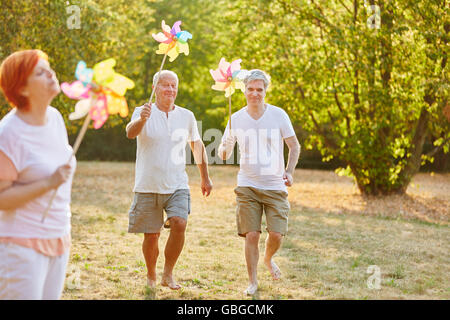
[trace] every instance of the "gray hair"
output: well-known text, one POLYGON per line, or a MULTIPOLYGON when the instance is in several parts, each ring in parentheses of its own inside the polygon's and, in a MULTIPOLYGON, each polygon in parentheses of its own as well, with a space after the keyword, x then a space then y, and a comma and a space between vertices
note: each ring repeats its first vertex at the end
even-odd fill
POLYGON ((270 76, 263 71, 258 69, 249 70, 246 76, 243 80, 243 81, 246 86, 249 82, 257 80, 261 80, 264 82, 264 86, 266 90, 270 84, 270 76))
MULTIPOLYGON (((177 85, 178 86, 179 81, 178 77, 176 73, 170 70, 162 70, 161 73, 160 77, 163 77, 165 75, 171 75, 176 79, 177 85)), ((158 76, 160 72, 158 72, 154 74, 153 79, 153 85, 155 85, 158 79, 159 82, 158 76)))

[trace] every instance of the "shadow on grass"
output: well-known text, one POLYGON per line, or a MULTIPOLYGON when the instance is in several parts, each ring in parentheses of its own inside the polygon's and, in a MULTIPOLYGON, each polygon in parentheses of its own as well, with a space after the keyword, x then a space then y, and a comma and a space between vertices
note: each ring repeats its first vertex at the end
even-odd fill
MULTIPOLYGON (((290 213, 289 232, 283 242, 282 248, 277 255, 285 260, 284 266, 287 278, 314 293, 315 298, 338 298, 342 296, 346 298, 379 298, 374 290, 368 290, 367 281, 371 274, 367 274, 369 265, 380 266, 384 292, 388 297, 413 296, 418 294, 430 296, 426 291, 420 292, 410 289, 411 285, 426 273, 428 277, 446 278, 439 266, 446 259, 440 255, 445 248, 441 248, 447 235, 447 227, 418 220, 413 224, 409 221, 400 219, 393 223, 389 222, 391 218, 368 216, 363 217, 355 212, 349 215, 319 211, 314 208, 296 208, 290 213), (427 242, 423 241, 423 234, 424 230, 427 235, 427 242), (398 281, 399 285, 389 285, 389 281, 393 283, 398 281)), ((445 289, 442 285, 436 285, 438 290, 445 289)))
MULTIPOLYGON (((358 208, 358 210, 351 209, 352 203, 350 203, 348 207, 337 204, 330 210, 325 209, 318 207, 310 207, 302 205, 301 200, 290 200, 291 206, 304 210, 314 211, 323 214, 331 213, 338 214, 347 214, 359 216, 371 216, 389 219, 403 219, 409 221, 419 222, 429 225, 434 225, 449 226, 450 210, 450 204, 444 200, 435 197, 431 198, 426 198, 417 196, 415 197, 407 194, 401 195, 393 195, 380 197, 372 196, 366 196, 355 194, 350 196, 358 208)), ((325 199, 324 197, 324 201, 331 201, 325 199)))

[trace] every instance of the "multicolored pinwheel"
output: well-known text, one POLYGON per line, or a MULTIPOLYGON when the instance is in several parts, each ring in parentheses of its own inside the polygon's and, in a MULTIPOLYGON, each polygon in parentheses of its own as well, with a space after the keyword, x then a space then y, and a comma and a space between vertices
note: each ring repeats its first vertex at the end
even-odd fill
POLYGON ((185 54, 185 55, 189 55, 189 47, 187 41, 192 38, 192 34, 186 31, 181 31, 180 26, 182 22, 180 21, 175 22, 172 28, 165 24, 164 19, 162 22, 162 29, 163 31, 156 34, 152 34, 152 36, 156 41, 160 42, 158 50, 155 52, 158 54, 164 54, 164 56, 156 81, 153 85, 153 89, 151 95, 149 99, 149 104, 151 104, 155 91, 157 85, 159 80, 159 76, 162 70, 165 63, 166 57, 169 56, 169 61, 171 62, 175 60, 181 52, 185 54))
POLYGON ((241 70, 240 64, 242 61, 241 59, 237 59, 230 63, 225 60, 225 58, 221 58, 219 64, 218 69, 214 70, 210 70, 211 75, 216 82, 212 87, 212 89, 220 91, 225 91, 225 97, 231 96, 235 91, 235 89, 240 89, 243 93, 245 90, 245 86, 243 82, 244 75, 248 72, 245 70, 241 70))
MULTIPOLYGON (((123 117, 128 116, 128 108, 127 103, 124 97, 126 90, 134 87, 134 82, 126 77, 115 72, 112 68, 117 64, 115 60, 111 58, 98 63, 91 69, 87 67, 85 61, 80 61, 77 65, 75 73, 77 80, 70 84, 66 82, 61 84, 61 89, 69 98, 79 100, 75 106, 75 111, 69 115, 69 120, 74 120, 86 117, 81 130, 76 139, 71 157, 68 159, 68 163, 76 153, 87 130, 89 123, 92 118, 95 129, 99 129, 106 121, 109 115, 118 113, 123 117)), ((41 221, 44 222, 47 216, 57 192, 55 188, 45 212, 43 213, 41 221)))
POLYGON ((220 63, 219 61, 218 69, 214 70, 210 69, 210 73, 216 83, 212 87, 212 89, 220 91, 225 91, 225 97, 229 97, 229 106, 230 128, 231 131, 231 96, 235 91, 236 89, 240 89, 243 93, 245 90, 245 85, 243 81, 248 72, 247 70, 241 70, 240 62, 241 64, 242 60, 240 59, 235 60, 230 63, 225 60, 225 58, 221 58, 220 63))
POLYGON ((180 26, 182 22, 180 21, 175 22, 172 28, 165 24, 164 19, 162 22, 162 28, 163 32, 160 32, 156 34, 152 34, 153 38, 160 43, 159 48, 155 53, 160 54, 168 55, 170 59, 168 60, 171 62, 177 58, 180 53, 184 53, 185 55, 189 55, 189 47, 187 41, 192 38, 192 34, 186 31, 181 31, 180 26))
POLYGON ((124 95, 126 90, 134 87, 134 82, 126 77, 115 72, 113 68, 116 64, 115 60, 111 58, 96 64, 93 69, 87 68, 85 61, 80 61, 77 66, 75 73, 77 80, 70 84, 65 82, 61 84, 61 89, 69 98, 73 99, 80 100, 75 106, 75 111, 69 115, 69 120, 74 120, 82 118, 89 113, 93 121, 95 129, 99 129, 106 121, 109 115, 118 113, 123 117, 128 116, 128 107, 124 95))

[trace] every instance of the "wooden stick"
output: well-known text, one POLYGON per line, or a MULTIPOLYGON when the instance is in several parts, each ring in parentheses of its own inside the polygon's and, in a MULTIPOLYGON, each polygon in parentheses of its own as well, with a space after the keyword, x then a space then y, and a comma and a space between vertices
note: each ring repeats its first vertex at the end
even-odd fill
POLYGON ((160 69, 158 73, 158 78, 157 76, 156 82, 157 83, 153 84, 152 92, 148 103, 151 105, 152 101, 156 88, 157 84, 158 84, 161 73, 162 70, 165 63, 165 62, 167 55, 167 51, 166 54, 164 56, 160 69))
MULTIPOLYGON (((79 134, 78 135, 73 148, 73 151, 70 157, 67 162, 69 164, 72 158, 77 152, 86 132, 91 119, 90 112, 88 112, 87 117, 86 115, 85 120, 79 134)), ((53 202, 56 196, 58 188, 54 188, 56 189, 53 189, 53 193, 49 203, 45 211, 42 216, 41 222, 43 223, 45 220, 47 216, 53 202)), ((95 100, 94 99, 94 103, 91 104, 91 106, 95 104, 95 100)))
MULTIPOLYGON (((74 156, 77 152, 80 145, 83 139, 86 132, 91 119, 90 113, 88 113, 86 117, 81 130, 76 140, 73 148, 73 152, 72 156, 74 156)), ((69 161, 67 162, 70 162, 70 158, 69 161)))
POLYGON ((229 129, 231 135, 231 113, 232 115, 231 106, 231 95, 230 93, 229 100, 229 129))

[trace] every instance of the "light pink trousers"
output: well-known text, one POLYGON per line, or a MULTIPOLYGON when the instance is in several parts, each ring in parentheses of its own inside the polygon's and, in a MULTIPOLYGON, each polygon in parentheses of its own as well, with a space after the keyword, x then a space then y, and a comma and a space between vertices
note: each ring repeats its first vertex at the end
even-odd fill
POLYGON ((10 243, 0 243, 0 300, 55 300, 60 299, 64 286, 65 276, 70 250, 58 257, 49 257, 39 253, 35 250, 10 243))

